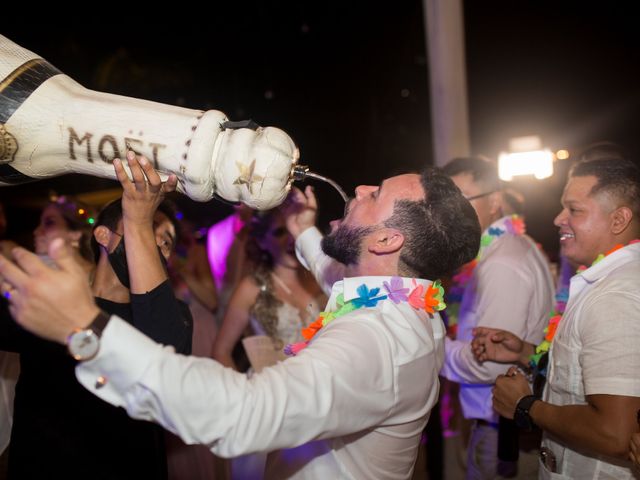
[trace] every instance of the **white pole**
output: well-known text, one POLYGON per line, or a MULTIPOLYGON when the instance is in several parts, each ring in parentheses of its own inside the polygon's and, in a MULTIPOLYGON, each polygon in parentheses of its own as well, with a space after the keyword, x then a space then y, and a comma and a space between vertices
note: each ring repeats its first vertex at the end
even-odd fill
POLYGON ((454 157, 470 155, 470 149, 466 78, 462 0, 423 0, 423 6, 430 78, 431 104, 431 118, 433 134, 434 162, 436 166, 441 166, 454 157))

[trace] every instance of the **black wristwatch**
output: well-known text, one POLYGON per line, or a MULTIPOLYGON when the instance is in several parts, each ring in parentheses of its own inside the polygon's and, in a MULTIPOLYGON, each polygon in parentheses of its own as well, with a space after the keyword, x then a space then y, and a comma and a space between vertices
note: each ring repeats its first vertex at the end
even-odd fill
POLYGON ((67 337, 67 347, 70 354, 78 361, 85 361, 93 358, 98 354, 100 343, 100 337, 110 318, 110 316, 101 310, 89 326, 83 329, 79 328, 73 330, 71 334, 67 337))
POLYGON ((514 420, 517 426, 527 431, 531 431, 535 425, 529 413, 532 406, 535 401, 541 400, 540 397, 533 395, 527 395, 520 399, 517 404, 514 415, 514 420))

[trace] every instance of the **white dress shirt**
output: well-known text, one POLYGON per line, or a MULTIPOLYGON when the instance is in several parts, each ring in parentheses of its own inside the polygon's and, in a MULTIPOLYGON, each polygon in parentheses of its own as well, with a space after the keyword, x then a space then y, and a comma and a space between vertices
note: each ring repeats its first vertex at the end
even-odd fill
MULTIPOLYGON (((445 339, 445 364, 440 374, 452 381, 460 383, 460 401, 464 417, 470 419, 480 419, 497 423, 498 417, 492 406, 492 387, 496 377, 506 371, 510 365, 493 362, 478 363, 473 354, 470 345, 473 336, 472 331, 477 325, 510 331, 531 344, 540 344, 553 305, 554 293, 553 281, 546 259, 532 240, 525 235, 516 235, 506 232, 494 240, 484 251, 464 292, 460 307, 456 340, 445 339)), ((493 223, 489 228, 503 228, 505 217, 493 223)))
MULTIPOLYGON (((209 359, 175 355, 170 348, 158 345, 116 317, 112 317, 103 333, 99 355, 77 367, 77 378, 87 389, 112 404, 124 407, 133 418, 154 420, 190 443, 204 443, 216 454, 226 457, 261 451, 270 451, 307 444, 302 448, 269 456, 266 478, 291 479, 407 479, 411 477, 422 431, 438 396, 437 375, 443 360, 444 327, 439 315, 430 316, 405 302, 397 304, 385 299, 373 307, 359 309, 337 318, 319 331, 308 347, 297 355, 248 378, 209 359), (96 389, 96 380, 100 377, 107 379, 104 386, 96 389)), ((334 309, 337 295, 343 292, 345 302, 357 297, 356 289, 364 283, 370 288, 381 287, 390 277, 346 278, 334 285, 327 309, 334 309)), ((404 286, 413 288, 411 279, 404 279, 404 286)), ((430 283, 425 280, 417 280, 422 286, 430 283)))
MULTIPOLYGON (((555 405, 587 405, 586 396, 600 394, 639 397, 640 393, 640 250, 640 244, 632 244, 609 255, 599 262, 571 279, 569 297, 566 310, 560 322, 550 350, 549 367, 543 399, 555 405)), ((544 466, 540 466, 540 478, 587 479, 613 479, 620 480, 634 478, 630 461, 586 455, 577 451, 545 434, 543 446, 551 449, 556 458, 556 474, 549 472, 544 466)), ((636 422, 635 416, 628 421, 636 422)))

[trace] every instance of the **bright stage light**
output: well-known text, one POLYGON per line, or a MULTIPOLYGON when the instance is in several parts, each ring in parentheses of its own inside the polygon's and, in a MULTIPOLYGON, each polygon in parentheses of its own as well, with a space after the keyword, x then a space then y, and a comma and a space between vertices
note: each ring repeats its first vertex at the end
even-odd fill
POLYGON ((500 179, 507 181, 511 181, 514 176, 527 175, 532 175, 538 179, 542 179, 550 177, 553 173, 553 164, 554 154, 548 149, 540 150, 506 153, 504 152, 499 155, 498 162, 498 171, 500 179))

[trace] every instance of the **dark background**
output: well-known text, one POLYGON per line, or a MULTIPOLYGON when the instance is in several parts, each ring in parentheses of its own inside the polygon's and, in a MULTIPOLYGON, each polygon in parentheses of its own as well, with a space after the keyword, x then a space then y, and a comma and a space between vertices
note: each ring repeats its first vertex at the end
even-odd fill
MULTIPOLYGON (((104 7, 92 16, 81 8, 73 13, 86 16, 86 22, 70 22, 69 11, 58 11, 47 16, 49 26, 36 28, 31 22, 3 20, 0 32, 18 44, 37 53, 87 88, 194 108, 223 110, 232 120, 251 118, 262 125, 276 125, 289 133, 301 149, 301 162, 339 182, 350 193, 357 184, 378 184, 381 178, 403 171, 416 170, 432 162, 429 81, 421 0, 397 0, 393 2, 303 2, 266 0, 261 2, 210 2, 211 15, 205 15, 195 3, 176 4, 165 11, 135 12, 104 7)), ((636 124, 640 107, 640 90, 637 21, 622 2, 515 2, 505 1, 464 1, 468 88, 472 153, 494 157, 507 148, 510 137, 537 134, 550 149, 567 148, 574 152, 599 139, 620 142, 637 159, 640 146, 636 124)), ((0 196, 9 206, 10 235, 32 230, 39 214, 32 204, 45 199, 52 188, 59 193, 78 193, 118 186, 112 181, 73 175, 42 182, 0 189, 0 196)), ((529 231, 554 256, 558 241, 551 221, 559 209, 559 197, 569 161, 557 162, 555 176, 547 180, 520 179, 513 185, 525 193, 529 231)), ((206 226, 230 212, 230 207, 215 201, 200 204, 177 196, 179 207, 200 226, 206 226)), ((315 184, 322 205, 321 226, 342 212, 341 200, 329 186, 315 184)))

